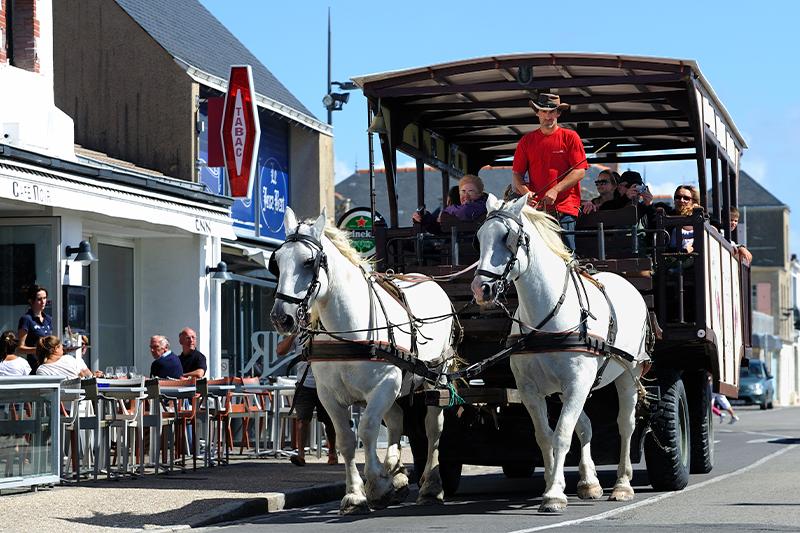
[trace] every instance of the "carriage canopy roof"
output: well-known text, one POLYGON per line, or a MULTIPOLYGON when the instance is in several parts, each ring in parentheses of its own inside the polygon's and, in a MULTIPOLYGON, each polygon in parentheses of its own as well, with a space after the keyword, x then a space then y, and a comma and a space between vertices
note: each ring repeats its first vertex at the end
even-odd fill
POLYGON ((560 122, 578 130, 588 154, 609 143, 593 161, 633 161, 695 158, 699 147, 706 145, 700 138, 714 143, 733 168, 738 168, 739 157, 746 144, 730 116, 693 60, 581 53, 528 53, 477 58, 429 66, 354 77, 353 81, 362 89, 374 110, 381 109, 390 116, 397 148, 414 156, 413 146, 404 146, 403 129, 412 123, 463 151, 473 164, 485 165, 512 156, 520 136, 539 127, 529 100, 541 92, 557 93, 571 108, 562 114, 560 122))

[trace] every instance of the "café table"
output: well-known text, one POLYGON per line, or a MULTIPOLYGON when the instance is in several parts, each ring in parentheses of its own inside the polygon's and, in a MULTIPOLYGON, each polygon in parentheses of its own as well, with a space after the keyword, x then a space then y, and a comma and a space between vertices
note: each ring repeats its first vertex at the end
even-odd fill
POLYGON ((280 410, 281 406, 280 395, 281 391, 295 391, 295 384, 281 384, 247 385, 242 387, 242 391, 246 393, 257 393, 272 392, 271 408, 272 414, 271 434, 273 445, 273 449, 263 453, 276 457, 285 456, 289 457, 296 454, 293 452, 286 451, 280 448, 280 410))

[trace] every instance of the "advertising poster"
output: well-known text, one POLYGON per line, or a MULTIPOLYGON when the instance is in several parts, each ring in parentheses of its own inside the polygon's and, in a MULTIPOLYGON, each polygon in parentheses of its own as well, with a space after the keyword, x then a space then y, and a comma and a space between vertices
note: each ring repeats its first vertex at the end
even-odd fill
POLYGON ((284 122, 268 117, 263 117, 261 123, 261 140, 259 150, 259 162, 257 186, 259 203, 258 208, 258 236, 284 241, 285 231, 283 225, 285 210, 289 203, 288 146, 288 135, 287 126, 284 122))

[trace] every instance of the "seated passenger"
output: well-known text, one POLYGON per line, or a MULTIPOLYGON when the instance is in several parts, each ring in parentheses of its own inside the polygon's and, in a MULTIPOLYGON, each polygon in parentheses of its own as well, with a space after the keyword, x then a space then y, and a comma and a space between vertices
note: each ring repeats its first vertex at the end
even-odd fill
MULTIPOLYGON (((744 265, 750 265, 752 259, 752 255, 746 247, 738 244, 732 240, 731 241, 735 249, 734 254, 744 265)), ((732 237, 734 231, 738 225, 740 216, 739 210, 735 207, 731 207, 730 212, 730 232, 732 237)))
POLYGON ((599 173, 595 183, 599 196, 582 203, 582 212, 585 214, 591 213, 603 208, 605 204, 617 202, 619 197, 617 190, 618 179, 620 178, 619 174, 609 169, 605 169, 599 173))
MULTIPOLYGON (((694 209, 700 206, 700 199, 699 190, 691 185, 679 185, 675 191, 674 196, 675 207, 672 214, 676 216, 681 216, 686 217, 691 216, 694 209)), ((680 239, 677 232, 673 233, 672 240, 672 245, 682 251, 688 253, 693 252, 694 238, 694 226, 684 226, 680 228, 680 239)))
POLYGON ((423 229, 432 233, 441 233, 441 218, 444 213, 455 217, 462 221, 469 221, 476 220, 486 214, 486 202, 488 195, 484 193, 484 186, 482 181, 478 176, 467 174, 459 182, 459 193, 460 205, 448 205, 437 217, 428 212, 421 214, 417 211, 412 216, 412 220, 422 224, 423 229))
POLYGON ((652 205, 653 196, 650 192, 648 187, 643 184, 642 178, 639 172, 629 170, 624 172, 620 177, 617 188, 617 200, 603 204, 602 209, 617 209, 628 206, 635 202, 641 207, 652 205))

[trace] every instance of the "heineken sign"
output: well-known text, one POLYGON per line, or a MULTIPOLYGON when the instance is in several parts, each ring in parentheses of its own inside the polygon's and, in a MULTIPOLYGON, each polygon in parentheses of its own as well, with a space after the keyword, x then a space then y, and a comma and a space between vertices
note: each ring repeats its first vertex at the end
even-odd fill
POLYGON ((375 243, 371 213, 369 208, 354 208, 343 215, 339 220, 337 226, 348 233, 353 246, 364 258, 374 255, 375 251, 375 243))

